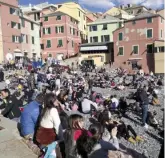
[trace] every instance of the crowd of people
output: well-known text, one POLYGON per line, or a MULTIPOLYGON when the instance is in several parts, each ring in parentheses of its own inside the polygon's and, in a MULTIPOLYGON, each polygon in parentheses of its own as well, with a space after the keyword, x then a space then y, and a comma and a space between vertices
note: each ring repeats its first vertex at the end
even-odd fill
MULTIPOLYGON (((143 137, 138 134, 133 127, 122 120, 123 117, 127 117, 127 113, 130 111, 134 111, 139 114, 141 114, 141 125, 147 130, 149 125, 158 130, 162 130, 161 126, 156 119, 156 112, 148 109, 148 105, 160 106, 158 94, 163 85, 163 78, 152 74, 144 74, 144 72, 140 71, 133 74, 129 74, 121 69, 117 69, 110 74, 103 70, 98 73, 97 71, 91 74, 82 72, 73 74, 61 71, 60 66, 51 66, 44 68, 36 68, 24 74, 15 75, 14 78, 18 78, 15 85, 17 89, 12 94, 7 84, 7 88, 1 90, 1 95, 2 103, 0 106, 0 114, 14 121, 18 122, 20 134, 24 139, 24 141, 33 152, 40 157, 49 158, 99 158, 103 157, 107 158, 113 157, 113 154, 119 157, 128 155, 120 150, 119 143, 121 137, 133 144, 144 142, 143 137), (93 90, 93 86, 105 82, 110 88, 124 91, 125 88, 134 88, 136 89, 135 93, 129 95, 128 98, 123 97, 119 98, 115 95, 110 95, 106 98, 101 94, 93 90), (89 127, 85 127, 86 117, 87 115, 93 120, 89 127), (126 99, 135 99, 134 103, 128 103, 126 99)), ((0 81, 4 81, 4 74, 1 70, 0 75, 0 81)), ((105 88, 106 86, 99 85, 100 87, 105 88)), ((162 151, 161 153, 159 158, 161 158, 162 151)), ((11 85, 13 82, 9 81, 11 85)), ((11 74, 10 79, 13 77, 11 74)))

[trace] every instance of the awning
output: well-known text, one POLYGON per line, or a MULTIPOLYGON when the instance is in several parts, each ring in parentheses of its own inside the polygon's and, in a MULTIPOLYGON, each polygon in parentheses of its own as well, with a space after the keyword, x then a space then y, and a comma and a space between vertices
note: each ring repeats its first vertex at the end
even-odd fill
POLYGON ((106 46, 90 46, 86 47, 80 47, 80 51, 87 51, 100 50, 108 50, 108 47, 106 46))
POLYGON ((129 58, 128 61, 137 60, 142 60, 144 58, 129 58))
POLYGON ((21 53, 14 53, 14 56, 17 57, 23 57, 23 54, 21 53))

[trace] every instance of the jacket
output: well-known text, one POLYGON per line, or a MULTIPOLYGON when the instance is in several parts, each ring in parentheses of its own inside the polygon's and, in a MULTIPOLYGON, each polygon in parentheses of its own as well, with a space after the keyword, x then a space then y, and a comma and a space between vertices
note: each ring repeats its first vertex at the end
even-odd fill
POLYGON ((9 118, 9 119, 18 118, 21 116, 21 112, 19 108, 19 102, 17 98, 13 95, 8 97, 4 100, 7 100, 2 104, 4 105, 1 105, 0 109, 4 109, 3 110, 1 113, 3 116, 9 118))
POLYGON ((25 107, 23 112, 22 112, 20 121, 21 125, 21 134, 24 136, 26 136, 30 134, 34 134, 36 125, 37 123, 41 108, 42 108, 41 103, 40 105, 37 101, 33 101, 31 102, 25 107))
POLYGON ((140 94, 139 93, 139 97, 141 105, 148 105, 149 103, 149 101, 147 93, 145 90, 142 90, 140 94))

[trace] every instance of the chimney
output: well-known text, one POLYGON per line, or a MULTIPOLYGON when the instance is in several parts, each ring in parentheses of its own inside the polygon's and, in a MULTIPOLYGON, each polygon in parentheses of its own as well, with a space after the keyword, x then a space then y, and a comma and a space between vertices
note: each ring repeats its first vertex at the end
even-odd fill
POLYGON ((127 4, 128 8, 132 7, 132 4, 127 4))

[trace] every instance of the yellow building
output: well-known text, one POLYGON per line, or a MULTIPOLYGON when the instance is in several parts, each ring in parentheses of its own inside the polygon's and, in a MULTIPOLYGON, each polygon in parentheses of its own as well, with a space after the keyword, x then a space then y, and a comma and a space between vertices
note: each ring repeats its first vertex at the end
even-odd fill
POLYGON ((120 8, 114 7, 112 7, 112 8, 104 13, 105 16, 106 14, 122 19, 127 19, 127 20, 132 18, 135 16, 131 15, 130 15, 125 11, 120 8))
POLYGON ((160 74, 164 73, 164 65, 165 67, 164 63, 165 64, 164 61, 165 50, 163 49, 165 49, 164 42, 165 41, 155 41, 154 45, 155 49, 154 57, 155 67, 155 73, 160 74))
POLYGON ((67 3, 59 4, 58 7, 57 11, 59 11, 67 14, 75 19, 79 22, 78 26, 80 31, 81 31, 81 34, 83 38, 84 39, 88 38, 85 36, 87 36, 86 23, 86 14, 85 12, 78 3, 74 2, 69 2, 67 3))
POLYGON ((80 48, 81 56, 79 59, 80 64, 81 63, 85 62, 89 64, 90 65, 97 65, 95 66, 100 67, 102 66, 106 63, 109 63, 109 61, 114 61, 113 56, 113 52, 110 51, 113 51, 113 43, 107 42, 103 42, 105 43, 95 43, 81 44, 80 48))

